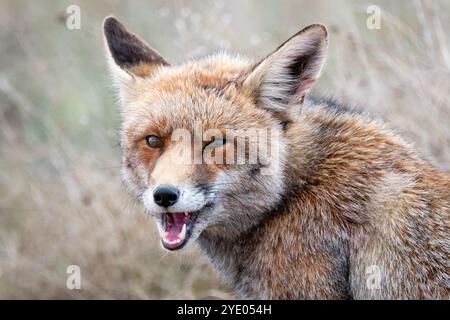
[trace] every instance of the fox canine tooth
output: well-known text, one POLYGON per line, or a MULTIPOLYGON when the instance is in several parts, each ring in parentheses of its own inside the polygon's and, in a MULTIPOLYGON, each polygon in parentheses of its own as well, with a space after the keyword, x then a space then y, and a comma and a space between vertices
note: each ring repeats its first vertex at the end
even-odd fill
POLYGON ((184 240, 186 236, 186 224, 183 224, 183 226, 180 234, 179 235, 179 240, 184 240))

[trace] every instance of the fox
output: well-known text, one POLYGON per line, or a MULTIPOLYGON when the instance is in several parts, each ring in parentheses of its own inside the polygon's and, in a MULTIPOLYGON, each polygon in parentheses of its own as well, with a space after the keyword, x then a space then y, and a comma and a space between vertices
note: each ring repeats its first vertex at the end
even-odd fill
POLYGON ((422 158, 415 149, 384 122, 343 104, 310 92, 325 66, 329 34, 323 24, 310 25, 298 32, 261 60, 253 60, 242 55, 220 52, 174 65, 114 17, 109 15, 102 23, 106 58, 120 105, 120 144, 122 152, 122 178, 130 193, 141 201, 145 210, 155 221, 163 249, 173 252, 187 248, 195 243, 240 299, 450 299, 450 175, 435 168, 422 158), (238 156, 236 139, 228 137, 228 130, 243 131, 250 128, 272 134, 264 141, 277 146, 273 150, 246 137, 243 145, 257 153, 256 161, 193 161, 193 155, 209 150, 211 156, 226 155, 246 158, 250 152, 246 149, 238 156), (192 136, 199 131, 197 147, 191 139, 174 139, 173 134, 180 128, 192 136), (208 137, 201 133, 211 129, 217 133, 208 137))

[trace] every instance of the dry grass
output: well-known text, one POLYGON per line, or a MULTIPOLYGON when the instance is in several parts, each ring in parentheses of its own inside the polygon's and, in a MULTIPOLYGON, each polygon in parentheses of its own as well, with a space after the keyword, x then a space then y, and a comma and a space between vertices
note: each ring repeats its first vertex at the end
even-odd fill
POLYGON ((361 1, 244 1, 217 1, 205 6, 203 1, 130 1, 73 1, 81 6, 82 30, 68 31, 62 18, 70 1, 42 1, 38 2, 2 0, 0 6, 0 147, 0 298, 177 298, 232 297, 230 291, 220 281, 205 259, 194 249, 182 255, 167 254, 160 251, 153 224, 145 217, 139 204, 134 205, 121 186, 119 174, 120 156, 116 141, 118 114, 109 83, 104 60, 100 26, 104 16, 113 13, 176 63, 218 49, 234 49, 260 57, 307 23, 321 21, 330 29, 330 56, 323 77, 316 88, 321 92, 364 107, 369 113, 387 120, 417 146, 422 155, 443 170, 450 170, 450 41, 450 3, 446 1, 371 1, 382 8, 382 29, 370 31, 365 26, 367 2, 361 1), (82 291, 66 290, 66 267, 72 264, 80 265, 82 272, 82 291))

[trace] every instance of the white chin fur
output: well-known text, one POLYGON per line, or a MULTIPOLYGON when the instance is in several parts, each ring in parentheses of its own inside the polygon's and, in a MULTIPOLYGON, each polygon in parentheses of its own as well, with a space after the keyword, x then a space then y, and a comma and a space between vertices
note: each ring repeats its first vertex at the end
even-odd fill
POLYGON ((160 221, 156 221, 158 231, 160 238, 163 238, 165 235, 165 233, 163 229, 162 225, 160 221))

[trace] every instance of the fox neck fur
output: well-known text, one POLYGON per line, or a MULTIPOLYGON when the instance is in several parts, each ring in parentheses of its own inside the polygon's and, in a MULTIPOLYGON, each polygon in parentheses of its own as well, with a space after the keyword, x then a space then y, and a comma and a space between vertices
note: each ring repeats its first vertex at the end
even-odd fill
POLYGON ((226 233, 204 232, 198 239, 200 246, 227 281, 242 297, 265 299, 308 299, 389 298, 393 299, 412 298, 448 298, 450 293, 450 271, 448 267, 450 235, 449 231, 450 181, 448 176, 437 171, 418 158, 407 144, 379 121, 374 121, 335 102, 322 99, 307 100, 299 118, 286 126, 289 153, 284 172, 286 183, 279 205, 274 209, 257 215, 258 224, 229 239, 226 233), (367 278, 371 270, 380 271, 382 280, 376 288, 367 287, 367 278), (424 228, 430 228, 429 224, 441 226, 447 232, 444 239, 435 234, 427 235, 421 234, 424 228), (429 241, 433 241, 436 252, 426 252, 429 241), (444 203, 440 209, 432 206, 439 202, 444 203), (442 256, 443 260, 433 259, 435 255, 442 256), (417 285, 407 285, 413 281, 417 285))

